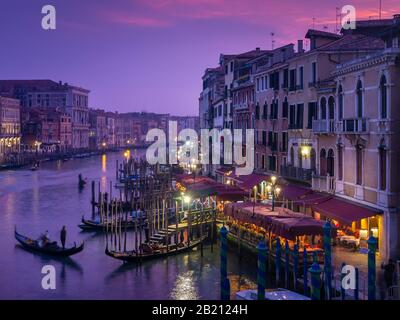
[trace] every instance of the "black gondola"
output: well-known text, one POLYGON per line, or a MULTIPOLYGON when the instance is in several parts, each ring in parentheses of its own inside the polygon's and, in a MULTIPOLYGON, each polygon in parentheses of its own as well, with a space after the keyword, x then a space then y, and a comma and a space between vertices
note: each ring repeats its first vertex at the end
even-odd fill
POLYGON ((82 251, 84 247, 83 241, 80 246, 76 246, 76 244, 72 247, 63 249, 63 248, 56 244, 51 244, 44 246, 40 246, 38 241, 24 236, 20 234, 15 230, 15 237, 18 242, 25 248, 30 250, 50 255, 67 257, 78 253, 82 251))
MULTIPOLYGON (((102 231, 106 230, 108 225, 109 230, 111 230, 111 227, 115 227, 115 225, 112 225, 110 220, 108 223, 104 222, 99 222, 91 220, 85 220, 83 216, 81 222, 83 223, 77 226, 83 230, 92 231, 102 231)), ((128 220, 127 223, 125 220, 121 221, 121 228, 123 229, 128 228, 126 229, 131 229, 135 228, 135 221, 133 220, 128 220)), ((141 226, 139 225, 139 223, 137 227, 141 226)), ((144 222, 143 225, 145 225, 144 222)))
POLYGON ((164 257, 175 255, 184 252, 189 251, 198 245, 208 237, 204 236, 201 238, 193 241, 192 240, 188 246, 186 243, 181 244, 181 246, 171 245, 168 248, 168 252, 166 246, 161 247, 157 250, 150 253, 142 253, 138 254, 134 251, 126 252, 118 252, 110 250, 109 251, 108 246, 105 251, 106 255, 111 257, 115 259, 121 260, 127 262, 138 262, 164 257))

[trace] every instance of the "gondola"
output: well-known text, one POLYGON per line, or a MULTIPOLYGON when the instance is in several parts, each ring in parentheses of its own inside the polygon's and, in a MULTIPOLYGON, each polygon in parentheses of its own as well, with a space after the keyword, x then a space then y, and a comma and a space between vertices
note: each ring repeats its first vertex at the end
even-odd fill
POLYGON ((24 236, 20 234, 15 230, 15 237, 18 242, 25 248, 29 250, 38 252, 50 255, 67 257, 76 254, 80 252, 84 249, 84 245, 83 241, 80 246, 76 246, 76 244, 72 247, 64 249, 57 244, 50 244, 46 246, 40 246, 38 241, 24 236))
POLYGON ((105 254, 115 259, 121 260, 125 262, 139 262, 159 258, 175 255, 180 253, 189 251, 198 245, 208 237, 204 236, 201 238, 190 242, 189 247, 185 242, 182 246, 170 245, 168 252, 166 246, 161 247, 157 250, 150 253, 142 253, 138 254, 134 251, 126 252, 118 252, 110 250, 106 247, 105 254))
MULTIPOLYGON (((102 222, 91 220, 87 220, 82 217, 81 223, 77 226, 83 230, 90 231, 102 231, 106 230, 107 226, 111 229, 112 224, 110 223, 112 222, 105 223, 107 222, 102 222)), ((122 229, 126 229, 124 228, 131 229, 135 228, 135 223, 132 219, 127 221, 128 222, 122 221, 121 226, 122 229)), ((136 226, 139 227, 139 226, 140 225, 136 226)))

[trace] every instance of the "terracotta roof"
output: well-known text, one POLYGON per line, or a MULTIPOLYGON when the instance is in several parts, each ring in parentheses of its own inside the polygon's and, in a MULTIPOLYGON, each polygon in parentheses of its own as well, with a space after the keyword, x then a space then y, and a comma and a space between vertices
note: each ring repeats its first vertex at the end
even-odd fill
POLYGON ((342 36, 334 33, 318 30, 313 29, 309 29, 305 36, 305 38, 309 38, 313 36, 316 36, 330 38, 334 38, 338 39, 342 36))
POLYGON ((321 51, 341 51, 364 50, 379 50, 384 49, 384 42, 380 39, 375 37, 367 36, 359 34, 349 34, 345 35, 339 39, 331 42, 327 44, 321 46, 314 50, 321 51))

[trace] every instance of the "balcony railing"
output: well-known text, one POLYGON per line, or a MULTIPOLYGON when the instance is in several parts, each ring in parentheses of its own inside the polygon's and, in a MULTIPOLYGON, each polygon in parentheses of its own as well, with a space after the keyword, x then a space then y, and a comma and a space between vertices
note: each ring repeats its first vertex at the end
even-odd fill
POLYGON ((335 121, 333 120, 313 120, 312 125, 312 129, 313 133, 323 133, 321 134, 327 133, 327 134, 336 132, 335 131, 335 121))
POLYGON ((331 193, 335 193, 335 178, 332 176, 326 175, 328 176, 323 176, 313 175, 312 178, 312 189, 316 191, 323 192, 331 193))
POLYGON ((312 169, 305 169, 292 166, 290 165, 286 165, 288 166, 281 166, 281 175, 284 177, 288 178, 303 181, 310 182, 312 181, 312 177, 314 170, 312 169))
POLYGON ((356 134, 367 133, 369 130, 369 119, 365 118, 355 118, 351 119, 343 119, 343 120, 339 122, 339 128, 340 132, 347 134, 356 134))

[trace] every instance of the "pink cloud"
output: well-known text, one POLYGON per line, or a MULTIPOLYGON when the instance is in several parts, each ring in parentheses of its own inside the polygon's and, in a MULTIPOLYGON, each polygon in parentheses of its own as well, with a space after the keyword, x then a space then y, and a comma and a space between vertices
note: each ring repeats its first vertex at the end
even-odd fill
POLYGON ((124 12, 115 11, 111 12, 102 13, 106 20, 115 23, 128 25, 140 27, 155 27, 153 28, 162 27, 167 27, 171 25, 171 24, 168 20, 159 18, 142 15, 135 14, 131 14, 124 12))

